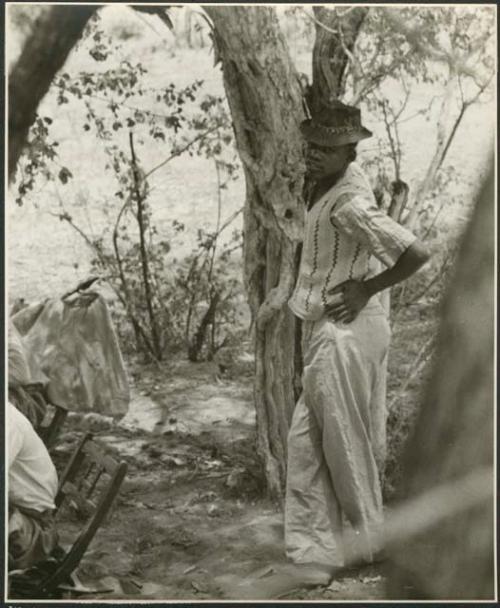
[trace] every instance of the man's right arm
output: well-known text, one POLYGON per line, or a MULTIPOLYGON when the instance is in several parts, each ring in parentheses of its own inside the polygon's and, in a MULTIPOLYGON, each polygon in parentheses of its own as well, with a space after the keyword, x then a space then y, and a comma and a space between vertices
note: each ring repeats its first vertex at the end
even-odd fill
POLYGON ((417 239, 403 252, 394 265, 377 275, 363 282, 370 298, 377 293, 407 279, 418 270, 427 262, 430 257, 430 253, 428 249, 422 242, 417 239))

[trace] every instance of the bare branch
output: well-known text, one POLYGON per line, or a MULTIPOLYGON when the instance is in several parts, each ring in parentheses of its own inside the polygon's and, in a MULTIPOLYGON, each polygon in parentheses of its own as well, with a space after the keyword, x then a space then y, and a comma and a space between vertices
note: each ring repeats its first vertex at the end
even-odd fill
POLYGON ((316 37, 313 49, 313 78, 310 105, 313 115, 317 106, 327 103, 342 96, 345 82, 346 68, 350 64, 354 72, 359 71, 361 66, 352 52, 360 29, 368 12, 368 7, 356 7, 346 16, 341 16, 334 10, 330 10, 323 6, 314 7, 315 16, 311 18, 316 26, 316 37), (337 27, 330 27, 333 23, 337 27))
POLYGON ((200 134, 181 148, 180 148, 173 153, 166 159, 154 167, 148 172, 144 175, 144 179, 146 179, 152 175, 156 171, 172 160, 174 158, 181 155, 197 142, 220 128, 220 125, 216 125, 211 128, 200 134))
MULTIPOLYGON (((470 63, 458 57, 456 53, 451 52, 434 43, 434 44, 424 38, 422 34, 422 28, 412 26, 397 14, 393 7, 381 7, 380 10, 391 26, 395 30, 404 36, 407 42, 416 50, 424 56, 436 61, 446 63, 452 71, 468 76, 474 79, 479 79, 479 74, 470 63)), ((484 82, 479 85, 482 86, 484 82)))
POLYGON ((328 26, 320 20, 315 17, 314 14, 312 14, 307 11, 303 8, 301 8, 301 11, 303 15, 304 15, 316 25, 325 31, 332 34, 336 36, 339 34, 339 31, 328 26))
POLYGON ((139 227, 139 240, 143 281, 144 293, 149 319, 154 347, 157 358, 161 358, 161 351, 160 336, 156 316, 153 307, 153 295, 151 289, 149 258, 144 237, 145 233, 145 226, 144 209, 145 197, 141 191, 141 186, 144 181, 140 176, 139 167, 136 158, 132 131, 129 134, 129 141, 131 156, 133 179, 133 189, 137 207, 137 220, 139 227))
POLYGON ((384 123, 390 146, 391 150, 391 157, 393 161, 395 172, 395 177, 398 182, 400 178, 400 173, 399 158, 397 149, 392 135, 391 128, 390 124, 389 124, 386 106, 386 101, 384 100, 380 102, 382 110, 384 119, 384 123))

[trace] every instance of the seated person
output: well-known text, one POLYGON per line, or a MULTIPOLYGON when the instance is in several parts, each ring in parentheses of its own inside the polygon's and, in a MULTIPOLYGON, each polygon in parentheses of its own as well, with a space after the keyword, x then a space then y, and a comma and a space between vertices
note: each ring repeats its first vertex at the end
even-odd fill
POLYGON ((25 347, 21 336, 11 319, 9 317, 8 338, 8 387, 9 401, 13 403, 28 419, 32 424, 35 429, 38 429, 44 418, 47 409, 43 386, 39 383, 33 384, 25 347))
POLYGON ((58 484, 57 472, 45 446, 29 421, 20 411, 9 402, 7 413, 8 469, 8 549, 9 571, 28 568, 47 558, 57 545, 57 536, 53 516, 54 502, 58 484))

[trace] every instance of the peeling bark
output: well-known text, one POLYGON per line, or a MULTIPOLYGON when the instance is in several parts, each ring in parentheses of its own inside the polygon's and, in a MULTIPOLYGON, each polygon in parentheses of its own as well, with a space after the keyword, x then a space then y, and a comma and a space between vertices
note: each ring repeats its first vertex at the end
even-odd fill
POLYGON ((313 51, 313 80, 309 107, 313 116, 319 105, 341 97, 344 93, 346 71, 349 60, 349 54, 352 53, 357 36, 369 9, 368 7, 355 7, 344 16, 340 18, 336 10, 324 7, 314 7, 316 22, 316 36, 313 51))
MULTIPOLYGON (((246 180, 246 201, 244 219, 244 273, 249 302, 255 324, 256 362, 255 396, 259 449, 264 461, 270 495, 278 500, 282 499, 286 472, 286 443, 289 425, 300 389, 301 358, 300 347, 300 323, 295 320, 286 305, 296 279, 298 253, 303 231, 303 144, 298 127, 304 116, 302 92, 298 76, 293 67, 273 9, 268 7, 213 7, 206 5, 204 9, 213 21, 216 54, 222 61, 225 88, 233 120, 237 148, 242 161, 246 180)), ((357 7, 342 18, 341 36, 334 36, 326 30, 318 28, 313 63, 314 80, 308 96, 313 106, 341 94, 347 63, 347 54, 351 50, 368 9, 357 7)), ((328 24, 336 15, 331 11, 319 8, 316 14, 328 24)))
POLYGON ((246 182, 246 201, 244 217, 244 277, 255 328, 256 371, 254 392, 257 418, 258 448, 264 462, 270 497, 281 500, 284 488, 286 465, 286 441, 289 424, 295 403, 294 368, 295 321, 286 304, 295 281, 295 253, 303 231, 303 163, 302 142, 298 126, 303 117, 301 93, 298 77, 292 64, 273 9, 268 7, 210 6, 203 7, 214 24, 217 53, 222 61, 224 84, 232 116, 237 148, 242 161, 246 182))

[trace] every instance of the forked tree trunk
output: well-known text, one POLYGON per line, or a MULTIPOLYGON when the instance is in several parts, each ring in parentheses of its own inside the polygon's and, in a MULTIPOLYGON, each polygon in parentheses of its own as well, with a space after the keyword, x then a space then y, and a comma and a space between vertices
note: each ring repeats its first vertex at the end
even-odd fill
POLYGON ((314 7, 315 23, 315 41, 313 49, 313 79, 310 99, 308 100, 310 109, 313 115, 320 104, 327 103, 343 96, 348 63, 348 54, 353 51, 357 36, 369 9, 368 7, 351 7, 344 17, 339 17, 337 11, 324 7, 314 7))
MULTIPOLYGON (((259 449, 264 461, 269 492, 272 497, 282 500, 286 471, 286 443, 289 425, 295 404, 301 371, 298 325, 285 305, 295 282, 297 253, 303 230, 303 143, 297 126, 304 116, 302 93, 273 9, 266 7, 204 7, 214 24, 216 48, 223 65, 224 82, 233 120, 237 147, 243 164, 246 181, 246 201, 244 219, 244 257, 246 286, 250 305, 256 325, 256 363, 255 396, 259 449)), ((339 37, 327 41, 328 32, 321 30, 321 40, 314 56, 314 73, 321 79, 319 85, 313 85, 309 100, 337 97, 340 92, 346 66, 339 37)), ((351 50, 367 9, 357 9, 343 25, 343 38, 351 50)), ((319 14, 328 25, 334 17, 329 10, 319 14)))
POLYGON ((280 32, 274 9, 266 7, 208 6, 204 9, 213 21, 216 51, 222 62, 224 84, 232 116, 237 148, 243 165, 246 182, 246 202, 244 216, 244 278, 254 323, 256 363, 254 392, 257 418, 258 448, 264 461, 269 493, 275 499, 281 500, 286 470, 286 442, 289 425, 295 403, 294 384, 294 356, 295 322, 286 304, 295 281, 295 252, 302 237, 303 223, 302 178, 304 170, 301 138, 298 127, 303 115, 300 85, 283 37, 280 32))

